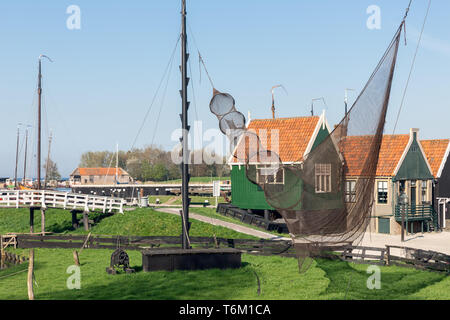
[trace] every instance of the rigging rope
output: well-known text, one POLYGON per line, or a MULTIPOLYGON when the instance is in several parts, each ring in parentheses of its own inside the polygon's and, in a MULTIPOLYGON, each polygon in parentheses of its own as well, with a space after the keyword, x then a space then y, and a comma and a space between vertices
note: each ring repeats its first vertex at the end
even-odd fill
MULTIPOLYGON (((424 30, 428 16, 431 5, 431 0, 429 0, 427 11, 425 16, 420 34, 415 52, 412 62, 409 74, 405 88, 403 94, 399 110, 397 116, 392 134, 394 134, 396 130, 396 129, 405 100, 407 89, 408 89, 411 77, 414 67, 417 55, 420 45, 424 30)), ((405 17, 405 19, 407 15, 406 13, 405 17)))
POLYGON ((130 150, 134 150, 133 149, 140 134, 145 124, 147 118, 149 114, 156 99, 156 97, 159 91, 168 71, 170 65, 176 51, 176 49, 181 38, 181 34, 177 37, 177 41, 174 48, 168 63, 166 67, 157 89, 154 95, 151 103, 147 111, 140 127, 135 138, 130 150))
POLYGON ((187 23, 190 33, 192 36, 193 41, 198 53, 199 59, 199 72, 200 76, 199 78, 201 83, 201 65, 203 65, 204 69, 212 87, 213 88, 215 88, 212 80, 210 76, 206 67, 206 65, 201 55, 200 51, 196 42, 194 34, 191 28, 189 23, 187 23))

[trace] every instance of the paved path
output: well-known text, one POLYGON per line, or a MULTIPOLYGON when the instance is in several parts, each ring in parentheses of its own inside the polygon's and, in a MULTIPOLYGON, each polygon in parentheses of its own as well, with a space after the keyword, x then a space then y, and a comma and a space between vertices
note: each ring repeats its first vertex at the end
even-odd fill
MULTIPOLYGON (((290 240, 289 238, 285 238, 280 236, 276 236, 272 234, 261 231, 255 229, 240 225, 213 218, 197 214, 190 212, 188 217, 190 218, 204 222, 210 224, 220 226, 234 230, 238 232, 246 234, 265 239, 278 240, 290 240)), ((180 216, 179 209, 175 208, 158 208, 157 211, 159 211, 180 216)))
POLYGON ((362 241, 361 245, 365 246, 378 247, 383 247, 386 245, 392 245, 408 247, 426 250, 430 250, 444 253, 450 255, 450 232, 441 232, 439 233, 424 233, 423 237, 422 234, 409 235, 405 237, 406 242, 401 242, 400 235, 388 235, 373 233, 366 233, 362 241))

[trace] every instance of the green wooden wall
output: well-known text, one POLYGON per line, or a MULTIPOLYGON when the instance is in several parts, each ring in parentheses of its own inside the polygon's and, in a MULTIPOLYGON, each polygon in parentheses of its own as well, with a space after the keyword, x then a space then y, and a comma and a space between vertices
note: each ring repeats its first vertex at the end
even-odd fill
MULTIPOLYGON (((240 167, 237 165, 232 165, 231 176, 232 204, 243 209, 266 210, 276 210, 270 206, 266 200, 264 192, 261 187, 251 182, 247 179, 245 165, 240 167)), ((295 177, 290 177, 289 170, 285 170, 285 180, 287 191, 285 196, 290 198, 285 201, 297 203, 297 194, 300 199, 303 185, 301 181, 300 181, 295 177)), ((326 127, 320 129, 312 148, 313 149, 323 141, 329 134, 329 133, 326 127)), ((300 204, 293 209, 299 209, 300 204)))
POLYGON ((428 167, 425 159, 423 154, 420 149, 419 145, 416 139, 417 137, 416 133, 413 133, 414 135, 413 141, 401 166, 397 174, 394 178, 393 181, 406 180, 426 180, 433 179, 433 176, 428 167))

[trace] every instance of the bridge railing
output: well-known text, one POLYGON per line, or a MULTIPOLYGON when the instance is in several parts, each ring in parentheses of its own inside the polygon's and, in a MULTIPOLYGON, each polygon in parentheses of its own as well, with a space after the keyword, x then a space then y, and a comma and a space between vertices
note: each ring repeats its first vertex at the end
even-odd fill
POLYGON ((25 207, 59 208, 61 209, 90 211, 99 210, 111 212, 115 211, 118 212, 123 213, 123 207, 125 203, 125 199, 102 196, 76 194, 64 192, 45 190, 5 190, 0 192, 0 207, 16 208, 25 207))

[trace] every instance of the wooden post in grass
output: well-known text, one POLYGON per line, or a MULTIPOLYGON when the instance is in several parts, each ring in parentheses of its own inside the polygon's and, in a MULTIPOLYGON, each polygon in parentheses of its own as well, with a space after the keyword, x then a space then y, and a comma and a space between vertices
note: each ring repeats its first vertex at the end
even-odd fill
POLYGON ((75 210, 73 210, 71 211, 72 217, 72 225, 74 229, 77 229, 79 226, 79 222, 77 217, 77 213, 79 213, 75 210))
POLYGON ((42 208, 41 209, 41 231, 42 235, 45 235, 45 214, 46 210, 42 208))
POLYGON ((34 262, 34 249, 30 249, 29 259, 28 274, 27 280, 28 292, 28 296, 29 300, 34 300, 33 283, 34 262))
POLYGON ((87 231, 89 230, 89 225, 88 212, 84 211, 83 214, 83 218, 84 230, 87 231))
POLYGON ((34 208, 30 207, 30 233, 34 233, 34 208))
POLYGON ((73 252, 73 256, 75 264, 75 265, 80 266, 79 255, 77 250, 74 250, 73 252))

